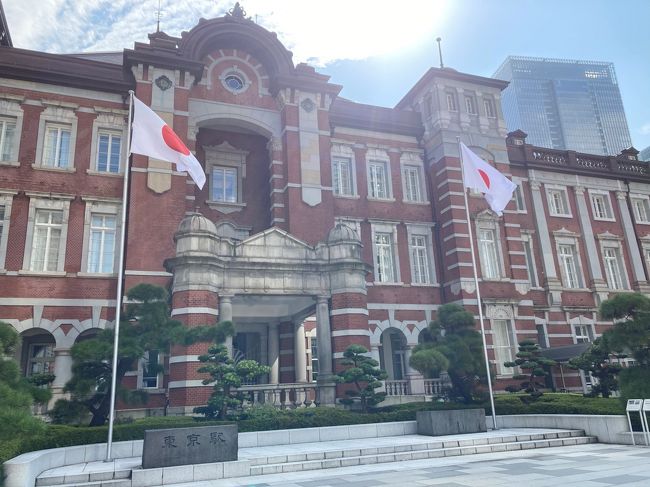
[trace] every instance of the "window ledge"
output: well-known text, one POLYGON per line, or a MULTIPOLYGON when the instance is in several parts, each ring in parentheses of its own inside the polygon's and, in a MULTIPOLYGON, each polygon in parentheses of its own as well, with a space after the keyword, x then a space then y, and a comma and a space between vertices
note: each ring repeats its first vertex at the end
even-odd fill
POLYGON ((639 221, 635 220, 635 223, 641 225, 650 225, 650 221, 639 221))
POLYGON ((376 198, 368 196, 367 199, 368 201, 379 202, 394 202, 397 201, 393 198, 376 198))
POLYGON ((67 273, 64 271, 41 271, 23 270, 19 270, 17 274, 26 276, 49 277, 67 277, 67 273))
POLYGON ((594 217, 594 220, 597 221, 615 222, 616 220, 613 218, 602 218, 594 217))
POLYGON ((229 213, 241 211, 242 209, 246 207, 246 203, 235 202, 235 203, 228 202, 214 201, 206 201, 206 204, 212 209, 225 213, 229 213))
POLYGON ((166 390, 163 388, 150 388, 140 387, 139 390, 145 392, 149 394, 165 394, 166 390))
POLYGON ((592 289, 588 288, 569 288, 563 287, 562 289, 563 293, 564 291, 571 292, 592 292, 592 289))
POLYGON ((346 199, 353 199, 355 200, 360 198, 360 196, 358 195, 348 195, 334 194, 333 192, 333 194, 335 198, 346 199))
POLYGON ((376 286, 404 286, 404 282, 382 282, 374 281, 372 282, 368 282, 367 285, 376 286))
POLYGON ((78 277, 89 278, 116 278, 118 274, 114 273, 99 273, 83 272, 79 272, 75 275, 78 277))
POLYGON ((31 164, 32 168, 36 170, 40 170, 45 171, 61 173, 74 173, 76 172, 76 168, 72 167, 73 168, 61 168, 45 166, 40 165, 36 164, 31 164))
POLYGON ((440 287, 440 284, 434 283, 411 283, 410 286, 413 287, 432 288, 436 287, 440 287))
POLYGON ((90 175, 105 176, 116 178, 122 178, 125 176, 124 175, 123 171, 118 172, 116 173, 99 171, 88 169, 87 168, 86 173, 90 175))
POLYGON ((549 216, 554 217, 561 218, 565 218, 569 219, 573 218, 573 215, 571 214, 554 214, 549 212, 549 216))
POLYGON ((20 162, 16 161, 0 161, 0 166, 9 166, 18 167, 20 166, 20 162))
POLYGON ((403 203, 407 204, 423 206, 430 205, 430 202, 428 201, 417 201, 403 200, 403 203))

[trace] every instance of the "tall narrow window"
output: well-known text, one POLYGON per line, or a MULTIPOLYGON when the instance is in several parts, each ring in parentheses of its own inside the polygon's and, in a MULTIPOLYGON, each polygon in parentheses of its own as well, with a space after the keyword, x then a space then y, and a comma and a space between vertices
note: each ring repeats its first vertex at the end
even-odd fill
POLYGON ((547 193, 550 212, 551 216, 570 216, 570 214, 566 192, 565 190, 561 189, 549 189, 547 193))
POLYGON ((514 349, 512 341, 512 326, 510 320, 492 320, 491 324, 492 326, 493 347, 495 358, 497 375, 512 375, 514 369, 504 367, 503 363, 512 361, 514 357, 514 349))
POLYGON ((565 288, 581 288, 581 283, 579 277, 577 265, 577 257, 575 247, 574 245, 562 244, 558 246, 560 266, 563 280, 565 288))
POLYGON ((29 347, 29 352, 26 375, 30 376, 40 374, 45 374, 54 372, 54 343, 32 343, 29 347))
MULTIPOLYGON (((4 233, 5 233, 5 227, 4 229, 5 223, 5 215, 6 209, 5 205, 1 204, 0 205, 0 243, 2 242, 2 238, 4 233)), ((2 263, 0 260, 0 268, 2 268, 2 263)))
POLYGON ((474 100, 474 98, 470 96, 466 96, 465 98, 466 112, 470 114, 476 114, 476 110, 474 100))
POLYGON ((537 338, 538 345, 542 348, 548 348, 548 340, 545 328, 546 327, 542 324, 536 324, 537 338))
POLYGON ((334 194, 339 195, 350 196, 354 194, 353 190, 352 167, 351 160, 346 158, 337 158, 332 161, 333 171, 333 180, 334 194))
POLYGON ((458 111, 455 94, 453 93, 448 92, 447 91, 446 96, 447 107, 449 111, 458 111))
POLYGON ((97 165, 97 172, 119 173, 120 169, 121 141, 121 136, 110 132, 101 132, 98 134, 97 165))
POLYGON ((419 284, 426 284, 431 282, 430 277, 430 268, 427 247, 427 238, 423 235, 412 235, 410 240, 411 264, 412 282, 419 284))
POLYGON ((70 148, 71 130, 70 126, 61 124, 47 123, 45 126, 45 140, 43 154, 42 165, 46 167, 59 168, 64 169, 70 167, 70 148))
POLYGON ((637 198, 633 198, 632 203, 635 219, 637 223, 650 223, 650 208, 649 204, 648 199, 637 198))
POLYGON ((523 237, 522 243, 523 245, 529 281, 531 287, 536 287, 539 285, 537 279, 533 253, 532 250, 531 238, 530 234, 523 237))
POLYGON ((30 270, 35 271, 57 271, 58 267, 59 251, 63 222, 63 212, 59 210, 52 210, 36 209, 31 256, 30 270))
POLYGON ((145 353, 143 361, 142 374, 142 387, 146 389, 158 389, 159 369, 159 354, 158 350, 150 350, 145 353))
POLYGON ((614 247, 603 247, 603 256, 607 280, 609 288, 617 290, 625 288, 621 268, 621 256, 618 248, 614 247))
POLYGON ((411 202, 418 202, 422 201, 421 183, 420 176, 420 169, 415 166, 405 166, 403 172, 405 191, 405 200, 411 202))
POLYGON ((512 199, 514 201, 515 205, 515 209, 520 212, 526 211, 525 210, 525 206, 522 191, 521 184, 523 183, 518 183, 515 188, 512 199))
POLYGON ((592 341, 592 333, 590 325, 577 324, 573 326, 576 338, 576 343, 588 343, 592 341))
POLYGON ((369 166, 369 185, 370 197, 380 199, 387 199, 390 197, 389 192, 387 163, 382 161, 370 161, 369 166))
POLYGON ((484 105, 486 116, 489 118, 494 118, 496 117, 494 107, 492 100, 488 99, 484 99, 484 105))
POLYGON ((609 198, 604 194, 592 194, 591 198, 592 200, 592 206, 594 214, 594 219, 606 220, 612 218, 611 209, 609 203, 609 198))
POLYGON ((116 225, 116 215, 93 214, 91 217, 89 253, 88 258, 88 273, 112 273, 114 268, 116 225))
POLYGON ((375 235, 375 242, 376 264, 375 268, 376 272, 376 280, 379 282, 395 282, 395 273, 393 247, 393 239, 391 233, 381 233, 377 232, 375 235))
POLYGON ((11 161, 13 158, 13 147, 16 128, 16 120, 0 118, 0 161, 11 161))
POLYGON ((479 229, 479 254, 481 262, 482 277, 485 279, 495 279, 500 277, 500 269, 498 257, 497 245, 495 231, 491 229, 479 229))
POLYGON ((212 171, 212 200, 220 202, 234 203, 238 201, 237 189, 238 189, 237 169, 233 167, 229 167, 213 166, 212 171))
POLYGON ((313 336, 310 338, 311 362, 312 381, 316 381, 318 374, 319 370, 318 353, 318 344, 317 337, 313 336))

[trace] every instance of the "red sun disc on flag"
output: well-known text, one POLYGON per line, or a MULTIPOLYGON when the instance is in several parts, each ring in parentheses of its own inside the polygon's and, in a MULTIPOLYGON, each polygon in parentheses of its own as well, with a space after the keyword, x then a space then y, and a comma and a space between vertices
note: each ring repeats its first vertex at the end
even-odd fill
POLYGON ((169 148, 186 156, 190 154, 189 150, 174 131, 167 125, 162 126, 162 136, 165 143, 169 148))
POLYGON ((483 181, 488 189, 490 188, 490 179, 487 173, 484 171, 480 169, 478 169, 478 171, 483 181))

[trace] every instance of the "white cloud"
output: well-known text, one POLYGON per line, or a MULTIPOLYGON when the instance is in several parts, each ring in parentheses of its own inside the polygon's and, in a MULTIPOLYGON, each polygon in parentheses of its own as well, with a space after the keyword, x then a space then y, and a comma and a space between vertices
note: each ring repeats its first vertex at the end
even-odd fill
MULTIPOLYGON (((330 0, 326 2, 314 0, 244 0, 243 5, 249 15, 261 25, 277 33, 279 38, 294 55, 294 62, 306 61, 320 66, 341 59, 360 59, 394 52, 414 45, 428 38, 433 42, 435 28, 444 19, 446 0, 410 0, 397 5, 393 2, 379 2, 375 0, 330 0)), ((155 30, 158 0, 38 0, 4 0, 4 5, 14 45, 25 48, 53 52, 73 52, 119 50, 132 47, 134 41, 147 41, 147 34, 155 30)), ((192 29, 200 17, 209 18, 220 16, 234 5, 234 1, 214 0, 162 0, 161 29, 171 35, 179 36, 182 31, 192 29)))
POLYGON ((639 130, 639 133, 643 135, 650 135, 650 122, 648 122, 641 126, 639 130))

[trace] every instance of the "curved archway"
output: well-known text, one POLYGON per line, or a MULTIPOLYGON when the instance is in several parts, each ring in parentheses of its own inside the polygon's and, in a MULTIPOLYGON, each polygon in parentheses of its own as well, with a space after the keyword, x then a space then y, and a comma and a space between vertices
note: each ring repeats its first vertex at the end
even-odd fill
POLYGON ((405 334, 397 328, 392 327, 383 331, 380 337, 380 366, 388 375, 388 380, 405 380, 406 378, 408 365, 406 361, 407 341, 405 334))
POLYGON ((20 365, 22 373, 28 377, 33 375, 54 373, 55 352, 56 342, 55 338, 52 333, 42 328, 32 328, 25 331, 20 334, 22 343, 17 359, 20 365))

